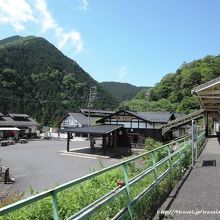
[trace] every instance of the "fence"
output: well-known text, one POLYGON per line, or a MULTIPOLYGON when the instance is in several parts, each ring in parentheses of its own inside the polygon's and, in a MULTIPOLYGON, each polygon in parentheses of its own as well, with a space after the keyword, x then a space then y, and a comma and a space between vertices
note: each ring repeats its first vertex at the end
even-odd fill
MULTIPOLYGON (((120 168, 123 170, 124 180, 123 179, 124 184, 119 185, 101 197, 92 202, 85 207, 82 207, 80 211, 69 216, 68 219, 86 219, 95 213, 115 199, 119 197, 122 193, 126 193, 126 206, 121 209, 114 217, 113 219, 121 219, 128 215, 132 219, 134 207, 154 189, 158 187, 159 183, 169 174, 171 174, 174 168, 182 163, 186 155, 190 155, 192 151, 192 140, 191 135, 186 137, 162 146, 137 156, 90 174, 83 177, 59 186, 51 190, 46 191, 2 208, 0 210, 0 216, 4 216, 10 213, 48 197, 52 197, 53 215, 53 219, 58 220, 59 218, 59 206, 57 196, 58 193, 91 179, 108 172, 120 168), (148 166, 135 176, 129 175, 129 166, 132 162, 136 161, 140 162, 144 158, 148 158, 148 166), (132 192, 132 186, 139 183, 146 177, 153 174, 153 181, 142 191, 135 196, 131 196, 132 192)), ((201 132, 197 138, 197 151, 202 152, 202 146, 205 140, 204 132, 201 132)))

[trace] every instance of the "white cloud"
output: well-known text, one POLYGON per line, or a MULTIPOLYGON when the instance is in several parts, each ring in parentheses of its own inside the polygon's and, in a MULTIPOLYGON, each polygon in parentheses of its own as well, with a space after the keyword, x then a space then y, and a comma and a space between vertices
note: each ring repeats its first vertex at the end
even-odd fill
MULTIPOLYGON (((80 53, 83 49, 83 41, 81 37, 80 33, 75 30, 70 30, 72 31, 67 32, 58 24, 50 12, 48 8, 46 0, 35 0, 35 5, 29 5, 27 0, 0 0, 0 24, 8 24, 12 26, 16 30, 14 31, 20 32, 26 30, 27 24, 31 24, 29 23, 33 21, 38 29, 39 27, 44 35, 48 30, 53 32, 59 48, 61 49, 67 46, 71 45, 75 53, 80 53)), ((88 7, 88 2, 85 0, 83 2, 85 8, 88 7)))
POLYGON ((58 45, 60 49, 64 48, 68 41, 72 42, 76 53, 78 53, 82 51, 83 49, 83 42, 81 38, 80 33, 76 31, 73 31, 69 33, 64 33, 61 29, 60 39, 58 45))
POLYGON ((66 43, 72 43, 72 45, 75 51, 75 53, 78 53, 82 51, 83 49, 83 41, 79 32, 73 30, 69 32, 65 32, 61 26, 57 23, 51 14, 48 9, 47 4, 45 0, 36 0, 35 8, 38 10, 40 14, 39 19, 40 24, 42 27, 42 31, 45 32, 48 30, 50 30, 54 31, 58 41, 58 47, 62 49, 63 48, 68 44, 66 43))
POLYGON ((39 11, 40 14, 39 15, 40 24, 42 25, 42 28, 44 32, 48 30, 49 29, 54 29, 58 28, 58 24, 57 26, 56 22, 50 13, 47 7, 47 4, 45 0, 36 0, 35 4, 35 8, 39 11))
POLYGON ((119 80, 121 80, 125 79, 125 78, 128 74, 128 69, 126 65, 121 65, 123 66, 120 66, 118 70, 118 74, 119 80))
POLYGON ((78 8, 79 10, 83 10, 86 11, 87 10, 89 5, 88 0, 80 0, 80 6, 78 8))
POLYGON ((5 24, 10 24, 15 30, 17 32, 25 30, 25 24, 30 21, 35 21, 35 18, 33 17, 32 10, 29 4, 24 0, 18 0, 20 1, 14 0, 0 0, 0 23, 5 24))

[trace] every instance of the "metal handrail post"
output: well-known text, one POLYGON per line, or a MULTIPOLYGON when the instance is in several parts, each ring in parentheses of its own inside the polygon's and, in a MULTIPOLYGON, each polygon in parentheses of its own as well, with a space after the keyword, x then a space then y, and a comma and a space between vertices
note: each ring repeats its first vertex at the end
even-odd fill
POLYGON ((132 215, 133 217, 132 212, 131 201, 131 197, 129 183, 128 170, 127 163, 124 163, 123 165, 124 177, 126 189, 127 194, 128 198, 128 202, 127 205, 129 214, 131 219, 132 219, 132 215))
POLYGON ((156 191, 159 192, 158 181, 158 176, 156 163, 156 159, 155 152, 152 152, 151 155, 152 160, 153 164, 154 174, 154 179, 156 183, 156 191))
POLYGON ((154 174, 155 182, 157 182, 157 175, 158 177, 157 173, 156 164, 155 152, 153 152, 151 153, 152 163, 153 161, 154 174))
POLYGON ((192 168, 195 164, 195 155, 196 157, 195 153, 195 149, 196 137, 196 124, 195 120, 192 120, 192 168))
POLYGON ((169 160, 169 164, 171 171, 171 176, 172 174, 172 159, 171 154, 170 145, 168 145, 167 148, 169 160))
POLYGON ((56 191, 52 191, 51 194, 52 194, 52 198, 53 210, 53 216, 54 220, 59 220, 58 209, 57 199, 57 195, 56 191))

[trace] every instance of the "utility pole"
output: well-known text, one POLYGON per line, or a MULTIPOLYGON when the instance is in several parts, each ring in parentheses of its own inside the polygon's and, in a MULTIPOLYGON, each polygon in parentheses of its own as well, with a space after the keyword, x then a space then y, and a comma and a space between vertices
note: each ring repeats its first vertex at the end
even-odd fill
POLYGON ((90 126, 90 119, 91 107, 93 107, 93 102, 96 98, 97 92, 97 88, 98 87, 94 86, 90 88, 90 92, 88 106, 89 110, 88 119, 88 126, 90 126))

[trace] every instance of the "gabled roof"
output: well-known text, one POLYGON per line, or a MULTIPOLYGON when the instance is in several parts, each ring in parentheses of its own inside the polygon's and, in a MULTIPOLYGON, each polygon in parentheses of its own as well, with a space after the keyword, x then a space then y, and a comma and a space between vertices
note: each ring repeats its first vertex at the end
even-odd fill
MULTIPOLYGON (((72 112, 68 113, 68 114, 76 120, 83 126, 87 126, 88 124, 88 117, 81 113, 77 113, 72 112)), ((90 124, 95 124, 96 120, 101 119, 97 117, 90 117, 90 124)))
POLYGON ((36 122, 33 118, 29 117, 28 120, 22 121, 18 121, 12 120, 14 119, 9 116, 3 116, 2 118, 1 116, 0 125, 0 126, 4 126, 5 128, 5 126, 9 127, 7 126, 20 127, 35 126, 39 126, 40 124, 36 122))
POLYGON ((105 122, 104 121, 104 120, 120 113, 123 112, 127 113, 138 118, 150 123, 166 123, 171 120, 176 118, 175 117, 174 114, 169 112, 136 112, 125 110, 121 110, 117 112, 103 118, 97 121, 99 123, 105 122))
POLYGON ((4 116, 0 111, 0 117, 3 117, 4 116))
POLYGON ((88 121, 87 117, 82 114, 83 113, 77 113, 71 112, 67 114, 69 115, 79 122, 81 125, 88 125, 88 121))
POLYGON ((134 112, 126 111, 132 113, 133 115, 137 115, 137 117, 139 117, 144 120, 147 121, 149 121, 153 123, 166 123, 171 120, 171 118, 173 115, 173 113, 167 112, 134 112))

